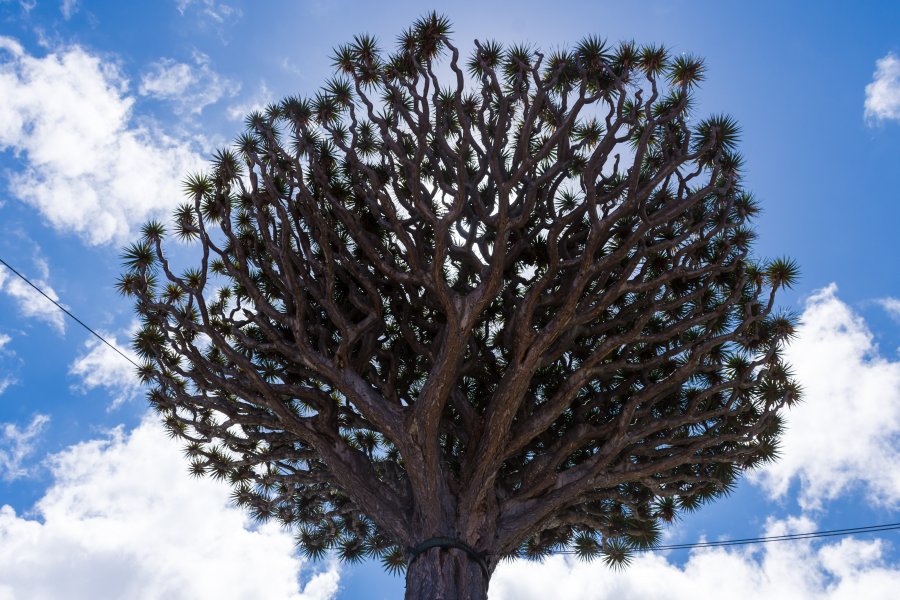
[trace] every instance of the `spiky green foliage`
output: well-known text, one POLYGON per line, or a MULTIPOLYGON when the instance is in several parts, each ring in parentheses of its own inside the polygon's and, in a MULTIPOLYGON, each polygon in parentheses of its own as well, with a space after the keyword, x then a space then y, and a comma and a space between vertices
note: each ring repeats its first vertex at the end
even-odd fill
POLYGON ((662 46, 612 45, 595 36, 544 56, 537 48, 478 41, 468 60, 449 41, 447 19, 433 13, 412 24, 388 55, 373 37, 359 36, 334 52, 335 77, 310 99, 291 98, 250 115, 233 148, 216 153, 208 174, 191 175, 169 231, 202 250, 198 264, 181 271, 170 265, 164 227, 152 222, 124 253, 120 291, 133 296, 144 324, 134 339, 151 401, 172 436, 185 440, 191 473, 228 480, 236 502, 261 520, 276 519, 295 530, 299 547, 312 559, 334 552, 349 562, 375 556, 392 572, 406 568, 409 547, 436 536, 458 539, 484 554, 491 570, 503 556, 541 557, 562 548, 618 566, 659 539, 661 525, 730 491, 742 471, 777 456, 780 410, 801 394, 780 354, 796 327, 796 316, 773 312, 776 290, 794 284, 798 266, 788 259, 757 261, 751 256, 758 203, 742 185, 737 122, 727 115, 689 120, 693 93, 706 74, 699 58, 670 56, 662 46))

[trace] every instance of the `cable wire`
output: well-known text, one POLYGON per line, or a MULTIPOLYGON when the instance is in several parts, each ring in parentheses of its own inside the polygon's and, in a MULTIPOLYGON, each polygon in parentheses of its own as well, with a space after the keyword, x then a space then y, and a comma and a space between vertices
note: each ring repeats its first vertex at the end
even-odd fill
MULTIPOLYGON (((900 523, 885 524, 800 533, 737 539, 676 544, 657 545, 645 548, 636 548, 635 551, 645 552, 732 546, 758 544, 787 541, 823 538, 900 530, 900 523)), ((69 317, 89 332, 99 340, 137 368, 141 368, 137 363, 54 299, 47 294, 38 286, 0 257, 0 263, 21 279, 69 317)), ((577 554, 574 549, 556 551, 554 554, 577 554)))
POLYGON ((44 291, 25 276, 0 257, 0 263, 25 282, 59 309, 106 345, 128 361, 138 369, 140 365, 99 334, 58 302, 48 295, 44 291))
MULTIPOLYGON (((635 548, 634 551, 643 552, 718 547, 768 543, 785 541, 800 540, 842 536, 900 530, 900 523, 884 524, 849 528, 770 536, 690 543, 657 545, 646 548, 635 548)), ((576 550, 561 550, 556 554, 576 554, 576 550)))

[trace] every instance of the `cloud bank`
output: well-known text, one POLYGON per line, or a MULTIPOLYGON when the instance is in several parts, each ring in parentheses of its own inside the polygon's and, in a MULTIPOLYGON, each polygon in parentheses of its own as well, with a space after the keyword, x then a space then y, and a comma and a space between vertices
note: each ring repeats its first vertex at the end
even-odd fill
MULTIPOLYGON (((535 600, 549 598, 564 598, 568 600, 611 600, 625 598, 632 600, 695 600, 699 598, 727 598, 731 600, 755 600, 759 598, 778 600, 831 600, 863 598, 870 600, 892 600, 900 586, 900 567, 885 563, 886 546, 882 540, 847 539, 819 546, 804 542, 789 542, 735 550, 711 549, 692 551, 686 562, 680 566, 661 554, 642 554, 625 570, 612 570, 598 561, 586 563, 558 555, 539 563, 520 561, 500 564, 489 589, 489 600, 535 600)), ((805 518, 770 522, 764 535, 777 535, 815 530, 814 524, 805 518)))
POLYGON ((38 600, 116 598, 140 600, 254 600, 262 597, 295 600, 326 600, 335 596, 340 578, 335 567, 314 574, 294 553, 292 536, 275 525, 253 528, 242 511, 229 506, 227 486, 214 480, 190 478, 178 448, 151 416, 130 433, 115 430, 109 438, 82 442, 48 459, 54 482, 35 508, 36 518, 18 516, 10 506, 0 507, 0 599, 38 600), (301 573, 306 582, 302 587, 297 576, 301 573))
POLYGON ((164 215, 182 199, 181 182, 187 172, 202 169, 204 162, 189 143, 166 135, 150 122, 137 122, 133 114, 134 98, 128 94, 128 82, 114 62, 104 60, 78 46, 57 49, 42 57, 29 55, 14 39, 0 36, 0 151, 12 152, 23 162, 23 168, 5 175, 10 194, 35 208, 57 231, 76 234, 89 244, 122 243, 131 236, 135 226, 154 216, 164 215))
POLYGON ((811 295, 807 301, 797 339, 789 348, 786 355, 805 391, 805 401, 787 412, 788 429, 783 439, 781 459, 750 476, 752 480, 758 482, 774 497, 784 497, 793 483, 799 484, 799 503, 805 509, 818 509, 825 503, 853 490, 863 491, 872 503, 895 508, 900 505, 900 362, 882 356, 865 321, 837 296, 837 287, 833 284, 811 295))

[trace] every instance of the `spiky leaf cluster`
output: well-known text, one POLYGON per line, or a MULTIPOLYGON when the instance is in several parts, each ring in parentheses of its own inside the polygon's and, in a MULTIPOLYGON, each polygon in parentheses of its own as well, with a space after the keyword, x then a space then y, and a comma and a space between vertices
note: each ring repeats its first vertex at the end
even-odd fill
POLYGON ((180 271, 168 259, 163 225, 151 222, 125 254, 120 290, 134 297, 144 325, 134 338, 151 401, 173 436, 183 440, 192 471, 231 482, 235 501, 261 520, 276 519, 294 528, 302 551, 315 558, 333 549, 346 561, 377 555, 390 570, 405 567, 405 549, 433 536, 454 537, 486 553, 491 569, 504 556, 540 557, 565 547, 621 565, 634 549, 654 545, 663 523, 729 491, 742 471, 777 456, 780 409, 800 396, 780 353, 794 329, 796 319, 773 311, 775 291, 795 281, 797 266, 786 258, 766 263, 751 256, 756 201, 742 185, 737 124, 730 116, 691 119, 692 94, 706 72, 696 57, 671 57, 664 47, 608 43, 594 36, 546 56, 533 47, 478 41, 468 59, 450 42, 448 21, 430 14, 401 35, 394 51, 385 53, 375 39, 361 35, 335 51, 336 76, 311 98, 290 98, 247 116, 245 134, 215 156, 209 171, 185 181, 186 202, 176 210, 168 233, 201 249, 196 266, 180 271))

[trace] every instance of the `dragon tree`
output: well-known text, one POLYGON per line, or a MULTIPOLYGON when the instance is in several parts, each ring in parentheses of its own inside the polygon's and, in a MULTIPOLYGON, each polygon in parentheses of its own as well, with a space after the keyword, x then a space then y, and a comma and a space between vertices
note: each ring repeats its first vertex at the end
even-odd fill
POLYGON ((449 21, 434 13, 415 21, 387 52, 369 35, 335 49, 335 75, 311 98, 290 97, 246 118, 246 131, 213 157, 208 172, 190 176, 171 223, 148 222, 139 240, 124 250, 120 291, 133 297, 143 325, 133 339, 151 404, 173 437, 181 439, 193 473, 229 481, 234 501, 260 520, 275 519, 294 530, 300 550, 313 558, 333 553, 348 562, 373 558, 406 577, 407 599, 484 599, 492 573, 504 558, 539 558, 563 549, 618 566, 658 541, 662 525, 730 491, 743 471, 777 457, 781 409, 798 399, 800 391, 781 355, 797 319, 775 307, 775 293, 798 277, 793 260, 755 258, 752 249, 757 202, 743 184, 738 125, 729 115, 695 116, 692 97, 706 73, 702 60, 653 45, 609 44, 595 36, 556 51, 476 40, 466 56, 451 42, 449 21))

